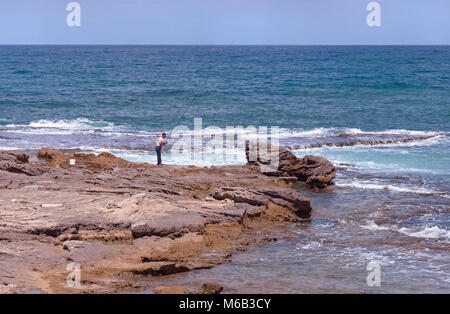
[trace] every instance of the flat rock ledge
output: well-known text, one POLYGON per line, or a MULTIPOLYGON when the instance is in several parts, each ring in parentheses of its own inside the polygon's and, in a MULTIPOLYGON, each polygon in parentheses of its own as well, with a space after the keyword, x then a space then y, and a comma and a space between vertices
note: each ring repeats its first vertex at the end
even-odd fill
MULTIPOLYGON (((255 169, 255 165, 200 168, 191 166, 185 168, 131 163, 107 153, 99 154, 66 153, 46 148, 37 152, 38 161, 30 162, 30 156, 18 151, 0 152, 0 292, 12 293, 107 293, 153 289, 162 293, 171 289, 152 287, 151 277, 213 267, 217 264, 229 262, 233 252, 244 250, 250 244, 277 240, 277 228, 288 222, 296 222, 310 219, 312 209, 309 200, 293 190, 295 182, 292 177, 302 178, 301 173, 314 173, 309 182, 314 186, 322 186, 326 180, 318 177, 317 168, 329 166, 325 163, 309 168, 305 166, 309 159, 294 162, 282 167, 278 176, 268 176, 255 169), (78 263, 81 268, 81 287, 66 285, 68 263, 78 263), (148 277, 148 284, 143 284, 142 276, 148 277), (76 159, 75 167, 70 164, 70 159, 76 159), (303 170, 294 171, 294 165, 303 170)), ((212 293, 222 289, 206 286, 194 293, 212 293)), ((283 149, 283 154, 294 161, 283 149)))

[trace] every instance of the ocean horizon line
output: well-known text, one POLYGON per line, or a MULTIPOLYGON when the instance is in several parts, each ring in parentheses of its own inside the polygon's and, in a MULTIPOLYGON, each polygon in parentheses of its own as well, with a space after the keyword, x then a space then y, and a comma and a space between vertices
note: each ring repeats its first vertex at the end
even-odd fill
POLYGON ((163 47, 167 46, 178 47, 226 47, 228 46, 233 47, 449 47, 450 43, 442 44, 195 44, 191 43, 185 44, 178 43, 166 44, 154 43, 156 44, 126 43, 117 44, 115 43, 101 43, 97 44, 85 43, 76 44, 70 43, 25 43, 27 44, 19 43, 0 43, 0 46, 75 46, 79 46, 83 47, 90 46, 94 47, 99 46, 117 46, 125 47, 136 46, 143 47, 147 46, 163 47))

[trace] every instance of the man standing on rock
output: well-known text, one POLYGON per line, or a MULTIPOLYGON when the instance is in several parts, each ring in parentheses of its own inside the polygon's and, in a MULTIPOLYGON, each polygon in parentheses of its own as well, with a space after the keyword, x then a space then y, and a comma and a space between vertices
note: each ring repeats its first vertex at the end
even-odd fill
POLYGON ((157 158, 157 165, 161 165, 162 164, 161 157, 161 151, 162 147, 168 143, 168 142, 169 141, 165 140, 166 136, 166 133, 162 133, 161 137, 158 139, 157 144, 155 150, 156 148, 157 158))

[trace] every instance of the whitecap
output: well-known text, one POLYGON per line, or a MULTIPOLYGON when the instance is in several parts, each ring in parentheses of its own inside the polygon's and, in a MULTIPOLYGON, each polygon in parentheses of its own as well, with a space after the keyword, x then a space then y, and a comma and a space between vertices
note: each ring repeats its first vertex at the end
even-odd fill
POLYGON ((280 128, 280 134, 286 137, 322 137, 332 135, 336 136, 341 134, 356 135, 404 135, 420 137, 427 136, 432 136, 443 135, 447 132, 431 131, 420 131, 416 130, 396 129, 392 129, 377 131, 365 131, 358 128, 325 128, 321 127, 309 130, 295 129, 290 129, 280 128))
POLYGON ((35 121, 32 121, 28 124, 9 124, 5 126, 8 128, 22 128, 45 129, 49 129, 72 130, 90 130, 94 128, 97 128, 105 130, 113 130, 121 128, 116 126, 112 123, 101 120, 92 120, 85 118, 78 118, 73 120, 64 119, 56 120, 51 120, 43 119, 35 121))
POLYGON ((366 225, 362 225, 361 228, 367 229, 373 231, 391 231, 400 233, 408 236, 413 237, 428 239, 437 239, 446 240, 446 241, 450 240, 450 231, 437 227, 439 226, 427 227, 419 230, 405 227, 399 228, 398 226, 394 225, 389 226, 387 225, 382 226, 377 224, 373 221, 368 221, 366 225))
POLYGON ((391 230, 391 228, 385 226, 381 226, 377 224, 373 221, 368 221, 367 225, 363 225, 361 226, 362 228, 374 231, 384 230, 383 231, 387 230, 391 230))
POLYGON ((340 187, 349 188, 361 189, 378 190, 386 190, 394 192, 403 193, 407 193, 426 194, 430 195, 435 194, 439 194, 439 192, 431 189, 423 188, 404 187, 396 185, 385 184, 369 182, 357 181, 347 183, 343 182, 337 182, 336 185, 340 187))
POLYGON ((300 244, 300 243, 296 245, 296 249, 305 249, 303 250, 315 249, 320 247, 323 245, 320 242, 312 241, 306 244, 300 244))
POLYGON ((443 229, 442 229, 437 226, 432 226, 434 227, 428 227, 421 230, 413 230, 406 228, 402 228, 398 229, 398 232, 413 237, 423 238, 430 239, 443 239, 450 240, 450 231, 443 229))

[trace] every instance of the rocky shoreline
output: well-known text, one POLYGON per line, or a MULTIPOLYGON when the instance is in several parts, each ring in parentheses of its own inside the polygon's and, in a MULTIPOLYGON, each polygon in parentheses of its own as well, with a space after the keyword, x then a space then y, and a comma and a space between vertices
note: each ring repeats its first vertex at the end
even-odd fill
POLYGON ((295 191, 295 184, 307 184, 313 189, 327 189, 335 176, 335 167, 322 157, 306 156, 302 159, 295 157, 288 149, 278 148, 280 159, 278 169, 271 173, 261 172, 262 163, 259 157, 244 166, 231 166, 202 168, 191 166, 187 167, 159 166, 131 163, 107 153, 98 155, 58 151, 46 148, 39 150, 35 158, 21 152, 0 152, 0 293, 115 293, 153 289, 154 293, 219 293, 222 288, 208 282, 194 292, 182 287, 154 287, 137 283, 141 277, 162 276, 198 269, 210 268, 217 264, 230 262, 233 252, 244 250, 249 244, 276 241, 281 235, 271 231, 273 226, 311 219, 312 210, 309 200, 295 191), (78 263, 81 268, 81 287, 67 286, 66 281, 69 263, 78 263), (71 159, 77 160, 75 165, 70 164, 71 159))

